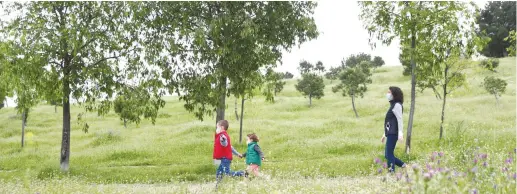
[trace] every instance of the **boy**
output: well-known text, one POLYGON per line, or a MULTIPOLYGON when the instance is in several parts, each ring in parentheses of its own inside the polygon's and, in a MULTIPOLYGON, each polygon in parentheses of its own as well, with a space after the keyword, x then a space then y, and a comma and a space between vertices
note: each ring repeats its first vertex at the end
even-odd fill
POLYGON ((220 160, 220 164, 216 172, 216 178, 217 182, 221 181, 224 174, 232 176, 243 176, 243 172, 234 172, 230 170, 230 167, 232 159, 232 154, 242 157, 242 155, 235 150, 231 144, 230 138, 227 132, 229 125, 228 120, 220 120, 217 124, 217 128, 215 136, 214 146, 213 159, 216 160, 220 160))

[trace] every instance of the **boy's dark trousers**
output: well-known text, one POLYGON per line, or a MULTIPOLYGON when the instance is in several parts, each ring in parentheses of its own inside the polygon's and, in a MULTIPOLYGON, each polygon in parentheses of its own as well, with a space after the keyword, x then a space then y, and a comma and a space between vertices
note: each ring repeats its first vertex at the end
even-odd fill
POLYGON ((386 145, 385 150, 385 157, 387 160, 387 164, 390 172, 394 172, 395 170, 395 165, 401 167, 404 163, 400 160, 394 156, 394 151, 396 144, 398 140, 398 136, 396 135, 387 135, 386 145))
POLYGON ((221 162, 216 172, 216 176, 217 182, 221 181, 223 177, 223 175, 232 176, 232 177, 237 176, 243 176, 244 174, 244 172, 240 171, 232 171, 231 172, 230 167, 232 160, 227 159, 222 157, 221 162))

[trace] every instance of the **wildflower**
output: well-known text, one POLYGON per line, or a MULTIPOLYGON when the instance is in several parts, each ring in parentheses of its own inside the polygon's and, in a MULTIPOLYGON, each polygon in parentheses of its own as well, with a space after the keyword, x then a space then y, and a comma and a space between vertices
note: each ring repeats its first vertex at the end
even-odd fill
POLYGON ((477 167, 473 167, 471 170, 472 173, 476 173, 477 171, 477 167))
POLYGON ((513 175, 513 179, 516 180, 517 178, 517 174, 515 172, 513 175))
POLYGON ((477 189, 473 189, 472 192, 472 194, 478 194, 478 193, 477 189))
POLYGON ((387 163, 385 163, 387 162, 383 163, 383 168, 387 168, 387 163))
POLYGON ((488 155, 486 154, 482 154, 481 157, 483 159, 487 159, 488 155))
POLYGON ((382 168, 379 168, 378 171, 379 174, 382 173, 382 168))
POLYGON ((399 172, 400 173, 396 173, 397 181, 398 181, 402 178, 402 174, 399 172))
POLYGON ((430 164, 426 164, 426 167, 428 170, 432 169, 432 168, 430 164))
POLYGON ((483 163, 484 168, 485 167, 487 167, 487 165, 488 165, 486 161, 483 163))
POLYGON ((428 173, 424 173, 423 175, 425 180, 427 181, 431 179, 432 178, 432 174, 428 173))
POLYGON ((508 158, 505 162, 508 164, 511 164, 512 162, 512 158, 508 158))
POLYGON ((443 158, 444 154, 443 152, 439 152, 438 154, 441 158, 442 156, 443 158))
POLYGON ((382 161, 378 158, 375 158, 374 162, 377 164, 380 164, 381 162, 382 161))
POLYGON ((440 164, 441 162, 441 160, 437 160, 437 164, 440 164))
POLYGON ((474 164, 477 164, 478 160, 476 159, 474 159, 474 164))
POLYGON ((507 167, 503 167, 502 170, 503 172, 507 172, 508 170, 508 168, 507 167))

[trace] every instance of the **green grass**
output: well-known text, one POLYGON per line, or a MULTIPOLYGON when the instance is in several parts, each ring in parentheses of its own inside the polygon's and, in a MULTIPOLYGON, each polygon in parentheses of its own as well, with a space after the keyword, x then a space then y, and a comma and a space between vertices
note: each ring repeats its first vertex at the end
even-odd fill
MULTIPOLYGON (((0 181, 5 187, 0 188, 0 192, 69 192, 78 191, 95 193, 110 192, 208 192, 207 188, 213 188, 215 168, 212 163, 214 118, 208 117, 202 122, 183 109, 183 103, 175 97, 166 97, 167 104, 160 112, 155 125, 145 120, 138 126, 131 124, 125 129, 122 121, 113 113, 100 117, 90 112, 84 118, 90 126, 89 133, 84 133, 79 126, 75 116, 84 110, 79 107, 72 107, 72 122, 70 172, 62 174, 59 170, 59 156, 61 141, 61 110, 54 114, 54 107, 46 105, 35 107, 29 118, 26 132, 34 135, 26 140, 26 148, 20 149, 21 121, 12 107, 0 109, 0 181), (99 188, 91 184, 105 185, 99 188), (63 185, 73 185, 69 189, 63 185)), ((364 98, 355 100, 360 118, 355 118, 350 98, 332 93, 331 89, 338 81, 326 80, 325 95, 321 100, 313 100, 313 106, 308 108, 308 100, 294 89, 296 80, 289 80, 274 104, 266 102, 262 96, 246 101, 243 134, 254 132, 260 137, 260 144, 267 157, 262 170, 276 181, 265 181, 257 180, 256 184, 241 183, 228 178, 221 191, 243 192, 242 184, 251 192, 263 191, 284 193, 314 191, 342 191, 346 186, 349 192, 360 192, 362 187, 370 187, 369 193, 383 190, 373 158, 383 158, 384 145, 380 143, 383 121, 388 104, 384 96, 389 86, 394 85, 401 87, 405 93, 405 125, 408 119, 410 94, 410 77, 402 77, 402 67, 383 67, 376 70, 371 84, 364 98)), ((508 81, 507 92, 501 98, 500 106, 496 106, 495 98, 487 94, 480 85, 484 77, 493 73, 479 69, 475 63, 468 72, 468 86, 455 91, 448 99, 445 124, 445 139, 438 140, 441 104, 429 90, 417 94, 411 153, 410 155, 403 154, 402 142, 396 149, 396 155, 410 164, 424 165, 433 151, 442 151, 453 158, 445 163, 450 168, 463 169, 472 158, 473 151, 478 147, 485 153, 489 153, 494 161, 505 161, 505 154, 516 147, 516 135, 515 58, 506 58, 501 60, 497 75, 508 81)), ((238 143, 238 122, 234 116, 234 99, 229 97, 226 116, 230 123, 229 133, 236 148, 242 152, 246 145, 238 143)), ((244 160, 234 159, 232 169, 245 169, 244 160)))

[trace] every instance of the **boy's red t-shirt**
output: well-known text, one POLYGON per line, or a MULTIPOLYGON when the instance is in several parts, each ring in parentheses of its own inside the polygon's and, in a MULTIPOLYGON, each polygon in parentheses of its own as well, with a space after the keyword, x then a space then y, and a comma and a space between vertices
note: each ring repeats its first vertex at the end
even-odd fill
POLYGON ((214 146, 213 159, 222 159, 223 157, 227 159, 232 160, 232 154, 231 143, 230 138, 226 131, 224 131, 217 134, 215 134, 214 146), (228 143, 226 147, 222 146, 222 145, 220 141, 221 136, 224 136, 226 139, 228 143))

